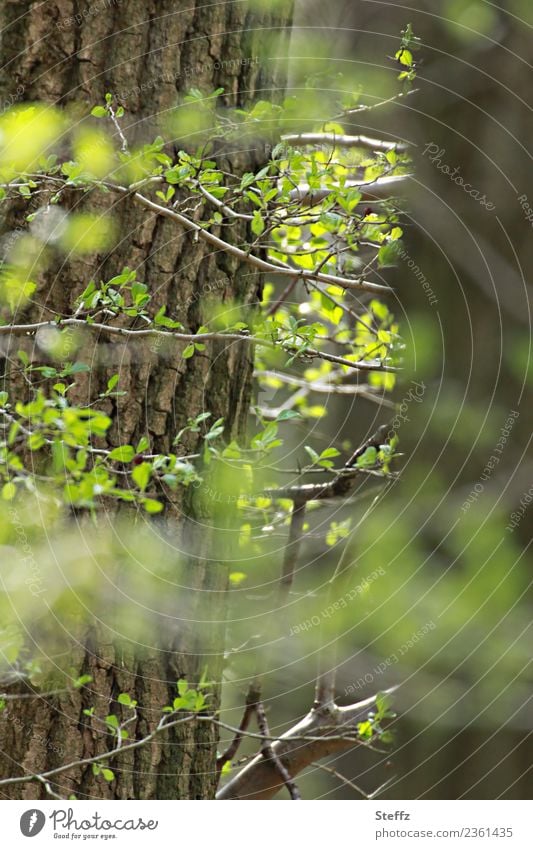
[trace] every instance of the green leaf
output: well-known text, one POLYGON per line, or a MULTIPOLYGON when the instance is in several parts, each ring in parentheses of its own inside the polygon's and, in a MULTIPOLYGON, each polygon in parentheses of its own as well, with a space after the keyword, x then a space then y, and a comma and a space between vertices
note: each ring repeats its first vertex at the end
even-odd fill
POLYGON ((237 586, 243 582, 247 577, 246 573, 240 572, 232 572, 229 576, 230 583, 234 586, 237 586))
POLYGON ((309 446, 305 446, 305 450, 311 459, 312 463, 314 464, 318 462, 320 458, 318 454, 314 449, 309 446))
POLYGON ((378 261, 380 267, 388 267, 396 265, 400 249, 400 241, 396 241, 392 243, 385 244, 378 250, 378 261))
POLYGON ((188 681, 185 679, 179 679, 176 685, 177 691, 180 696, 184 696, 187 692, 189 688, 188 681))
POLYGON ((330 447, 321 452, 320 457, 320 459, 325 459, 333 457, 338 457, 340 453, 336 448, 332 447, 330 447))
POLYGON ((109 459, 114 460, 120 462, 128 463, 132 461, 136 453, 134 448, 130 445, 125 445, 116 448, 111 451, 109 455, 109 459))
POLYGON ((284 410, 276 416, 275 421, 280 422, 289 420, 297 418, 301 418, 301 414, 294 410, 284 410))
POLYGON ((75 689, 79 689, 87 684, 92 682, 92 676, 88 675, 83 675, 73 681, 73 686, 75 689))
POLYGON ((376 464, 377 458, 377 449, 373 446, 367 448, 363 454, 357 459, 357 466, 360 468, 364 468, 372 466, 376 464))
POLYGON ((183 359, 188 359, 192 357, 193 356, 195 351, 195 347, 193 343, 191 343, 187 345, 182 354, 183 359))
POLYGON ((96 106, 91 110, 91 114, 93 117, 100 118, 106 117, 107 112, 104 106, 96 106))
POLYGON ((27 441, 28 447, 31 451, 36 451, 40 449, 45 443, 45 439, 43 435, 39 432, 34 432, 29 436, 27 441))
POLYGON ((358 724, 357 729, 360 737, 367 740, 372 738, 373 734, 373 727, 371 722, 367 720, 358 724))
POLYGON ((159 501, 154 499, 145 499, 143 502, 143 506, 147 513, 152 514, 156 514, 162 512, 165 506, 159 501))
POLYGON ((119 374, 115 374, 108 380, 107 385, 107 391, 110 392, 115 388, 119 381, 119 374))
POLYGON ((152 467, 150 463, 144 462, 134 468, 132 472, 132 478, 142 492, 145 490, 149 482, 152 472, 152 467))
POLYGON ((14 483, 8 481, 2 488, 1 496, 3 500, 10 501, 15 497, 16 493, 16 487, 14 483))
POLYGON ((222 456, 227 459, 240 459, 241 455, 240 449, 238 445, 235 441, 232 441, 224 450, 222 453, 222 456))
POLYGON ((412 67, 413 63, 413 57, 412 53, 408 50, 403 48, 396 52, 395 57, 401 64, 408 67, 412 67))
POLYGON ((254 212, 251 227, 252 231, 255 235, 260 236, 264 232, 265 226, 263 219, 260 212, 256 210, 254 212))

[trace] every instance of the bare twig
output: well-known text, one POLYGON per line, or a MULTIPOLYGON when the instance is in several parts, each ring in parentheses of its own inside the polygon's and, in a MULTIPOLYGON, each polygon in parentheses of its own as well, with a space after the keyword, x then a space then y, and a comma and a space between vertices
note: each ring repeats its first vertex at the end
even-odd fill
POLYGON ((128 143, 126 138, 119 123, 115 112, 110 103, 108 103, 106 107, 110 118, 118 134, 121 141, 121 149, 123 153, 128 153, 128 143))
POLYGON ((278 343, 245 333, 210 332, 195 334, 189 334, 171 330, 164 331, 153 328, 145 328, 136 330, 93 322, 88 324, 84 319, 68 318, 55 321, 45 321, 25 324, 9 325, 0 325, 0 335, 21 335, 35 332, 43 328, 52 327, 57 329, 67 326, 82 326, 88 330, 95 330, 113 335, 125 336, 131 338, 140 338, 154 336, 160 336, 184 342, 231 341, 242 341, 275 350, 281 349, 294 356, 302 356, 309 359, 320 358, 355 370, 393 372, 398 372, 398 368, 385 364, 380 361, 354 361, 312 348, 306 348, 301 352, 293 346, 284 345, 282 340, 278 343))
MULTIPOLYGON (((360 203, 388 198, 401 182, 405 180, 412 175, 396 175, 394 176, 382 177, 370 182, 356 181, 347 181, 342 189, 357 189, 361 194, 360 203)), ((300 184, 289 193, 289 200, 303 203, 308 206, 313 206, 323 201, 335 191, 335 187, 324 187, 315 189, 306 184, 300 184)))
POLYGON ((282 136, 282 140, 290 144, 315 145, 329 144, 340 147, 359 147, 368 149, 374 151, 394 151, 403 152, 409 147, 406 143, 376 139, 363 135, 355 135, 337 134, 333 132, 316 133, 306 133, 286 135, 282 136))
POLYGON ((291 280, 275 302, 269 307, 265 314, 266 318, 272 316, 287 299, 294 289, 299 280, 299 276, 296 273, 292 280, 291 280))
POLYGON ((60 774, 68 770, 90 765, 104 761, 114 757, 121 752, 121 754, 144 746, 160 733, 185 722, 189 722, 196 718, 194 715, 188 715, 169 722, 167 716, 162 717, 156 728, 149 734, 145 737, 141 739, 124 746, 118 746, 111 750, 92 757, 73 761, 43 773, 37 773, 11 778, 0 780, 0 787, 15 784, 21 784, 36 780, 42 782, 52 777, 60 774))
MULTIPOLYGON (((314 709, 328 709, 335 704, 335 690, 336 672, 335 668, 319 671, 316 683, 315 690, 315 698, 314 709)), ((323 658, 319 657, 319 664, 323 658)))
POLYGON ((301 796, 297 786, 291 776, 281 759, 276 753, 272 745, 269 740, 270 734, 266 714, 262 702, 258 701, 256 705, 256 714, 259 727, 263 740, 261 747, 262 756, 274 765, 289 793, 292 800, 300 800, 301 796))
POLYGON ((242 741, 245 737, 245 733, 256 710, 256 706, 259 696, 259 692, 256 683, 252 682, 249 687, 246 698, 245 707, 241 721, 231 743, 222 754, 218 757, 216 766, 219 776, 225 764, 232 761, 236 754, 242 741))
POLYGON ((285 547, 283 564, 280 581, 280 593, 283 597, 288 594, 292 585, 297 561, 301 546, 305 516, 306 500, 295 497, 293 501, 293 506, 288 539, 285 547))
POLYGON ((369 799, 369 797, 360 787, 333 768, 316 762, 313 762, 312 766, 334 776, 347 786, 348 786, 354 790, 365 799, 369 799))

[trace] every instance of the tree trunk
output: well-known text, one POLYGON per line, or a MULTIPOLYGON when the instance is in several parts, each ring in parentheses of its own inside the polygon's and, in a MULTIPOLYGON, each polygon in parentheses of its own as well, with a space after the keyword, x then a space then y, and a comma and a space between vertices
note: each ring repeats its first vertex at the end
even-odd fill
MULTIPOLYGON (((210 90, 223 85, 226 105, 243 105, 255 97, 272 98, 283 88, 283 72, 265 52, 265 31, 285 38, 292 14, 291 3, 217 2, 208 5, 181 0, 151 0, 122 2, 111 0, 86 6, 66 0, 38 4, 6 0, 3 11, 3 67, 0 82, 5 99, 92 107, 111 91, 127 108, 122 127, 130 143, 155 139, 159 117, 176 104, 177 94, 193 87, 210 90)), ((209 659, 209 678, 220 681, 223 625, 208 625, 211 620, 223 621, 226 569, 215 558, 213 508, 201 495, 173 496, 174 504, 166 507, 167 529, 184 512, 201 524, 201 534, 189 533, 187 577, 195 598, 192 610, 206 624, 196 634, 166 633, 157 651, 141 651, 132 643, 118 646, 113 637, 113 622, 87 622, 67 638, 69 652, 59 659, 63 676, 90 675, 94 682, 85 688, 50 697, 10 702, 0 722, 0 778, 44 772, 66 762, 92 757, 113 745, 82 711, 93 704, 99 716, 120 711, 114 700, 120 692, 127 692, 139 702, 139 717, 129 739, 152 732, 161 717, 161 708, 176 696, 176 679, 199 680, 205 657, 209 659), (209 597, 209 609, 199 603, 202 597, 209 597)), ((250 346, 215 342, 189 360, 180 358, 181 345, 163 349, 147 342, 120 343, 86 338, 76 358, 91 364, 91 371, 77 376, 74 401, 86 404, 105 389, 109 377, 118 371, 124 396, 101 403, 113 420, 108 445, 134 444, 143 435, 149 436, 152 453, 170 451, 175 433, 203 410, 225 419, 228 436, 243 437, 252 387, 252 354, 250 346)), ((138 208, 126 197, 112 208, 121 242, 107 255, 74 260, 43 273, 33 305, 24 310, 24 319, 41 320, 55 314, 71 315, 75 299, 91 279, 109 279, 126 265, 138 271, 138 278, 149 285, 154 311, 165 303, 168 314, 193 332, 204 322, 206 294, 211 290, 218 303, 237 301, 251 310, 261 292, 261 276, 231 257, 215 253, 171 222, 138 208)), ((178 726, 153 742, 110 762, 117 779, 108 783, 87 767, 74 767, 50 783, 54 792, 63 797, 190 799, 214 797, 217 732, 210 723, 194 722, 178 726)), ((45 798, 43 785, 32 782, 1 788, 3 798, 45 798)), ((224 163, 235 170, 254 167, 264 159, 264 150, 233 156, 224 163)), ((37 339, 29 337, 24 346, 32 361, 44 360, 37 339)), ((13 377, 4 386, 16 397, 24 397, 28 390, 13 377)), ((246 227, 234 227, 230 238, 241 244, 247 240, 246 227)), ((200 444, 197 434, 189 434, 186 449, 194 453, 200 444)), ((100 209, 110 201, 103 197, 85 202, 100 209)), ((7 357, 22 346, 19 339, 3 350, 7 357)))

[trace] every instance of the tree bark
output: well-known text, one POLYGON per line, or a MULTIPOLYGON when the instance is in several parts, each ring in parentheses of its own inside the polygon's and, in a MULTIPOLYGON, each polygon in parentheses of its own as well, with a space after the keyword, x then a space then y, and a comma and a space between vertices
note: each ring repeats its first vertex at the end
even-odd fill
MULTIPOLYGON (((102 102, 106 92, 112 92, 125 106, 124 130, 129 142, 148 141, 157 136, 157 120, 176 104, 177 94, 193 87, 210 90, 223 85, 226 105, 244 105, 256 96, 275 97, 283 89, 284 71, 265 51, 266 33, 286 38, 291 23, 292 3, 220 2, 206 4, 172 0, 110 1, 85 5, 63 0, 38 4, 7 0, 3 9, 3 65, 0 81, 4 96, 21 101, 44 101, 79 110, 102 102)), ((209 678, 220 680, 224 625, 209 625, 209 620, 223 622, 226 569, 217 559, 212 501, 201 495, 173 496, 173 504, 167 506, 168 530, 186 514, 202 527, 200 535, 187 528, 188 565, 186 569, 193 607, 205 624, 197 634, 165 633, 157 651, 141 651, 133 645, 119 647, 113 637, 113 622, 86 621, 68 640, 68 653, 59 669, 66 677, 89 674, 94 682, 87 688, 53 696, 12 701, 0 721, 0 778, 44 772, 70 760, 92 757, 112 745, 82 711, 93 704, 99 716, 117 711, 116 694, 126 691, 139 702, 139 716, 129 738, 144 736, 157 726, 163 706, 174 698, 177 678, 199 681, 205 656, 209 658, 209 678)), ((100 405, 113 419, 108 446, 133 443, 147 434, 152 452, 169 452, 175 432, 204 410, 225 419, 228 436, 242 438, 252 393, 252 346, 214 342, 187 361, 180 356, 183 345, 162 349, 149 342, 94 341, 94 335, 84 341, 77 358, 92 365, 90 373, 78 375, 73 401, 87 404, 104 391, 109 377, 118 371, 124 396, 100 405)), ((126 265, 137 270, 139 279, 149 284, 154 311, 165 303, 168 313, 193 333, 206 319, 206 294, 211 288, 218 303, 237 301, 251 310, 261 294, 261 275, 233 258, 213 251, 168 221, 138 208, 126 197, 112 207, 121 242, 108 254, 58 263, 41 276, 34 303, 16 319, 46 320, 53 314, 71 315, 75 299, 92 278, 108 280, 126 265)), ((74 768, 50 783, 60 797, 191 799, 213 798, 216 787, 216 729, 207 723, 191 723, 180 725, 148 745, 111 761, 116 780, 108 783, 87 768, 74 768)), ((254 167, 265 159, 264 149, 224 158, 223 165, 236 171, 254 167)), ((3 798, 45 798, 46 789, 32 782, 1 789, 3 798)), ((15 397, 23 398, 28 390, 18 379, 9 377, 3 383, 15 397)), ((36 338, 29 338, 24 347, 33 362, 44 360, 36 338)), ((236 244, 247 242, 246 222, 231 229, 236 244)), ((189 434, 186 449, 193 454, 200 446, 198 434, 189 434)), ((104 197, 86 202, 103 211, 109 201, 104 197)), ((19 339, 1 351, 7 358, 21 346, 19 339)), ((21 683, 8 692, 28 691, 21 683)))

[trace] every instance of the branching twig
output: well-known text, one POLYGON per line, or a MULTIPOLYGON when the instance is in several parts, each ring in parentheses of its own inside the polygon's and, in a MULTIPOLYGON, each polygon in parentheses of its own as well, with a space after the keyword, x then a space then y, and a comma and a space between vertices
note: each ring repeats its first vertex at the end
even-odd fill
POLYGON ((223 252, 234 256, 245 263, 253 266, 259 270, 270 274, 275 273, 293 278, 295 274, 302 279, 316 280, 349 289, 376 292, 390 291, 389 287, 365 281, 357 281, 344 277, 306 269, 298 269, 282 264, 275 264, 224 241, 206 229, 184 215, 157 203, 151 200, 138 192, 131 193, 128 188, 109 184, 108 187, 132 197, 135 202, 157 214, 175 221, 188 230, 194 232, 202 239, 223 252))
MULTIPOLYGON (((359 737, 357 729, 358 722, 366 718, 367 712, 375 703, 375 698, 371 697, 359 703, 346 707, 333 706, 329 711, 313 710, 300 722, 271 744, 275 754, 280 757, 292 778, 315 761, 327 757, 332 754, 347 751, 355 745, 361 745, 375 751, 379 751, 359 737)), ((224 786, 217 794, 217 799, 271 799, 285 783, 273 763, 259 754, 224 786)), ((223 727, 227 726, 223 723, 219 723, 223 727)))

